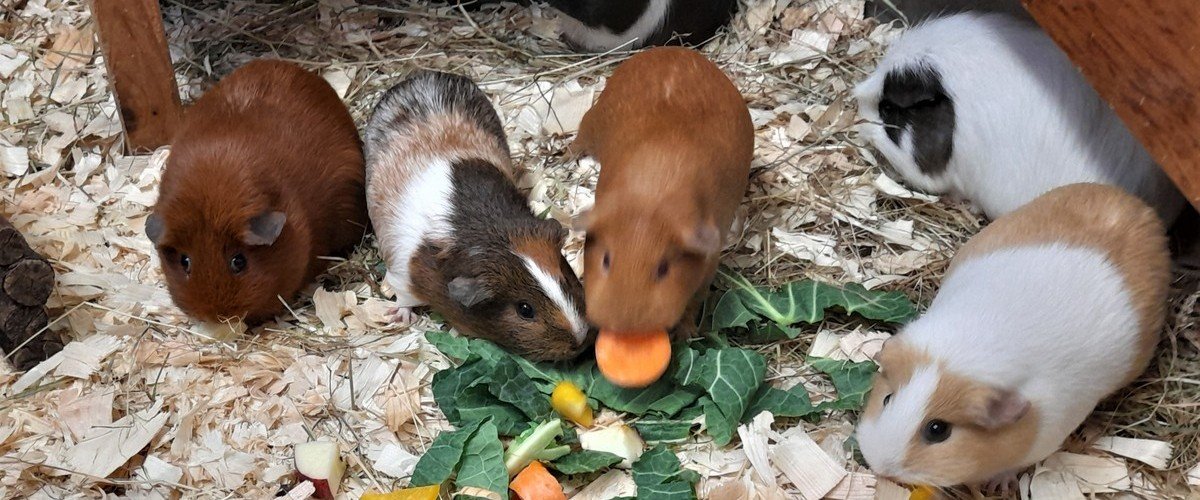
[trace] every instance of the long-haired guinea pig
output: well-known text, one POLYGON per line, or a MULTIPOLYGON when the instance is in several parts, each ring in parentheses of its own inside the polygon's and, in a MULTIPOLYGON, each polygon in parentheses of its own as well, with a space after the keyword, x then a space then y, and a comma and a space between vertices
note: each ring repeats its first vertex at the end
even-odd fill
POLYGON ((1055 189, 989 225, 959 250, 929 310, 886 342, 876 359, 881 367, 856 434, 863 455, 875 473, 907 483, 940 486, 977 483, 1007 477, 1055 452, 1103 398, 1133 381, 1148 365, 1160 336, 1170 280, 1167 242, 1161 222, 1149 205, 1117 188, 1099 184, 1076 184, 1055 189))
POLYGON ((183 311, 202 321, 216 322, 239 318, 253 324, 283 311, 283 300, 288 300, 327 267, 320 258, 350 249, 362 239, 367 223, 364 192, 364 166, 360 139, 351 116, 331 86, 324 79, 293 64, 280 61, 259 60, 245 65, 228 75, 189 108, 175 137, 161 180, 159 198, 146 223, 146 233, 157 248, 172 299, 183 311))
POLYGON ((737 0, 549 0, 549 4, 565 15, 560 19, 564 38, 572 45, 585 50, 606 51, 619 48, 634 49, 648 46, 681 43, 691 45, 700 44, 712 37, 716 31, 727 24, 737 8, 737 0))
POLYGON ((376 107, 365 132, 368 209, 388 271, 385 280, 394 291, 403 317, 414 307, 428 304, 464 334, 488 339, 534 360, 572 358, 588 345, 589 329, 585 319, 581 285, 560 251, 566 232, 556 221, 537 219, 513 181, 508 147, 501 123, 487 96, 465 76, 423 71, 389 89, 376 107))
POLYGON ((1010 212, 1055 187, 1078 182, 1093 182, 1120 186, 1151 204, 1168 225, 1178 214, 1184 200, 1173 184, 1052 40, 1034 24, 1003 14, 962 13, 935 19, 909 29, 890 46, 874 72, 855 89, 864 123, 862 132, 907 183, 924 191, 968 199, 992 219, 1010 212))
POLYGON ((595 105, 585 114, 574 147, 578 153, 589 154, 601 165, 594 206, 578 220, 586 234, 584 283, 589 320, 601 329, 620 332, 674 329, 677 336, 689 336, 696 328, 694 315, 714 275, 737 208, 747 188, 754 137, 749 111, 739 91, 718 67, 694 50, 669 46, 640 52, 617 67, 595 105))

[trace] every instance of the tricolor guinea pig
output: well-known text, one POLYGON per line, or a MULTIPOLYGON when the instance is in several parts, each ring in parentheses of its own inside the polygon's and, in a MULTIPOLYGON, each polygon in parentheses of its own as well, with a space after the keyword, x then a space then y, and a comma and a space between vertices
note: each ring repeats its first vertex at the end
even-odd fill
POLYGON ((429 305, 463 334, 488 339, 534 360, 571 359, 587 346, 590 331, 585 319, 581 285, 561 253, 566 230, 555 221, 537 218, 514 182, 509 152, 501 122, 486 95, 465 76, 423 71, 389 89, 376 106, 365 133, 368 209, 388 271, 385 280, 396 294, 400 316, 407 316, 413 306, 429 305))
POLYGON ((755 137, 747 106, 737 88, 717 66, 692 49, 672 47, 651 49, 635 55, 617 67, 594 106, 585 114, 573 149, 591 156, 601 165, 594 206, 578 220, 586 235, 584 283, 589 321, 603 330, 626 332, 675 329, 676 336, 689 336, 696 328, 694 315, 713 277, 736 210, 746 191, 755 137))
POLYGON ((1052 454, 1105 397, 1133 381, 1146 368, 1160 337, 1170 277, 1170 262, 1163 225, 1149 205, 1117 188, 1098 184, 1076 184, 1055 189, 990 224, 958 251, 933 302, 924 314, 886 342, 876 359, 881 366, 856 433, 860 449, 873 472, 902 482, 940 486, 977 483, 1004 478, 1052 454))
POLYGON ((1064 53, 1035 24, 1003 14, 962 13, 934 19, 907 30, 888 49, 875 71, 854 90, 865 122, 861 131, 907 183, 924 191, 968 199, 992 219, 1012 211, 1051 189, 1072 183, 1091 182, 1120 186, 1153 206, 1169 226, 1183 206, 1183 197, 1106 103, 1093 90, 1064 53))
POLYGON ((561 23, 564 38, 571 44, 584 50, 605 51, 621 48, 630 49, 674 43, 693 45, 703 43, 729 22, 737 7, 737 0, 549 0, 549 4, 564 14, 561 23))
POLYGON ((159 197, 145 225, 146 234, 157 248, 172 300, 187 314, 202 321, 217 322, 241 319, 254 324, 284 311, 284 303, 327 267, 320 258, 348 250, 361 240, 367 225, 364 191, 364 166, 360 140, 353 120, 333 88, 322 78, 288 62, 259 60, 233 71, 186 110, 182 125, 174 137, 161 181, 159 197))

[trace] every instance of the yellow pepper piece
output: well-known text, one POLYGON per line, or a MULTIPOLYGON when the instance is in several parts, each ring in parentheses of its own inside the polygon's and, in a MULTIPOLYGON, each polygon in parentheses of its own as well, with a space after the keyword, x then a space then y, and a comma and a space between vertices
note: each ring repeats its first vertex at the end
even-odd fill
POLYGON ((440 490, 440 485, 429 485, 429 486, 405 488, 386 493, 380 493, 373 491, 369 491, 361 496, 359 500, 437 500, 440 490))
POLYGON ((589 427, 593 422, 593 413, 587 402, 587 397, 576 385, 569 381, 561 381, 556 386, 551 395, 551 405, 562 416, 584 427, 589 427))
POLYGON ((933 500, 935 497, 935 493, 934 489, 928 486, 919 486, 911 491, 909 500, 933 500))

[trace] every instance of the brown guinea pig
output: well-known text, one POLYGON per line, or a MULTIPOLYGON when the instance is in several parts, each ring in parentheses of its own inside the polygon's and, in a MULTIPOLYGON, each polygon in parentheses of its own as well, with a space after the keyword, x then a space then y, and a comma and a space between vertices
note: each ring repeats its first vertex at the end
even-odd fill
POLYGON ((157 248, 172 299, 187 314, 202 321, 227 321, 239 318, 254 324, 283 311, 283 300, 289 300, 326 267, 318 258, 346 250, 360 241, 367 223, 364 187, 364 165, 360 141, 354 122, 332 87, 320 77, 288 62, 263 60, 249 63, 224 78, 186 111, 183 123, 174 138, 161 181, 158 201, 146 223, 146 233, 157 248))
POLYGON ((650 49, 632 57, 617 67, 594 107, 584 116, 574 150, 593 156, 601 165, 594 207, 579 220, 586 232, 584 284, 588 319, 600 329, 622 332, 674 329, 677 336, 688 336, 695 331, 695 312, 716 271, 720 253, 739 204, 747 187, 755 135, 747 107, 738 90, 720 69, 695 50, 671 47, 650 49))

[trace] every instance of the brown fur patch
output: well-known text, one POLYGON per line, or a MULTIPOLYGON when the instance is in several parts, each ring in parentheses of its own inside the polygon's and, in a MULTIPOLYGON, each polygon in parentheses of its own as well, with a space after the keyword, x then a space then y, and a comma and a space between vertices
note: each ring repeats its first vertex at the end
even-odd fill
POLYGON ((883 348, 876 357, 876 361, 880 366, 880 370, 875 376, 872 389, 864 410, 864 418, 878 418, 882 408, 882 400, 899 388, 907 384, 918 367, 929 365, 932 361, 928 354, 923 351, 910 347, 900 339, 895 337, 886 341, 883 348))
POLYGON ((988 430, 976 424, 978 414, 986 409, 988 397, 995 389, 956 374, 943 370, 936 388, 926 408, 925 423, 933 419, 944 420, 952 425, 951 436, 945 442, 929 444, 924 441, 919 428, 909 445, 909 451, 904 460, 905 470, 933 471, 939 484, 948 485, 983 482, 1022 462, 1036 438, 1039 418, 1036 408, 1032 408, 1015 423, 998 429, 988 430))
POLYGON ((947 274, 952 274, 959 265, 971 259, 1004 248, 1059 242, 1102 250, 1121 274, 1133 299, 1133 305, 1139 317, 1139 344, 1134 363, 1127 368, 1126 384, 1131 382, 1145 370, 1160 339, 1170 279, 1170 257, 1164 227, 1154 210, 1137 198, 1117 188, 1096 184, 1075 184, 1051 190, 1023 207, 997 220, 985 228, 959 250, 947 274))
POLYGON ((543 238, 527 237, 519 237, 514 239, 513 246, 516 253, 530 258, 543 270, 557 281, 562 281, 563 275, 560 265, 562 254, 560 248, 555 246, 554 242, 543 238))

